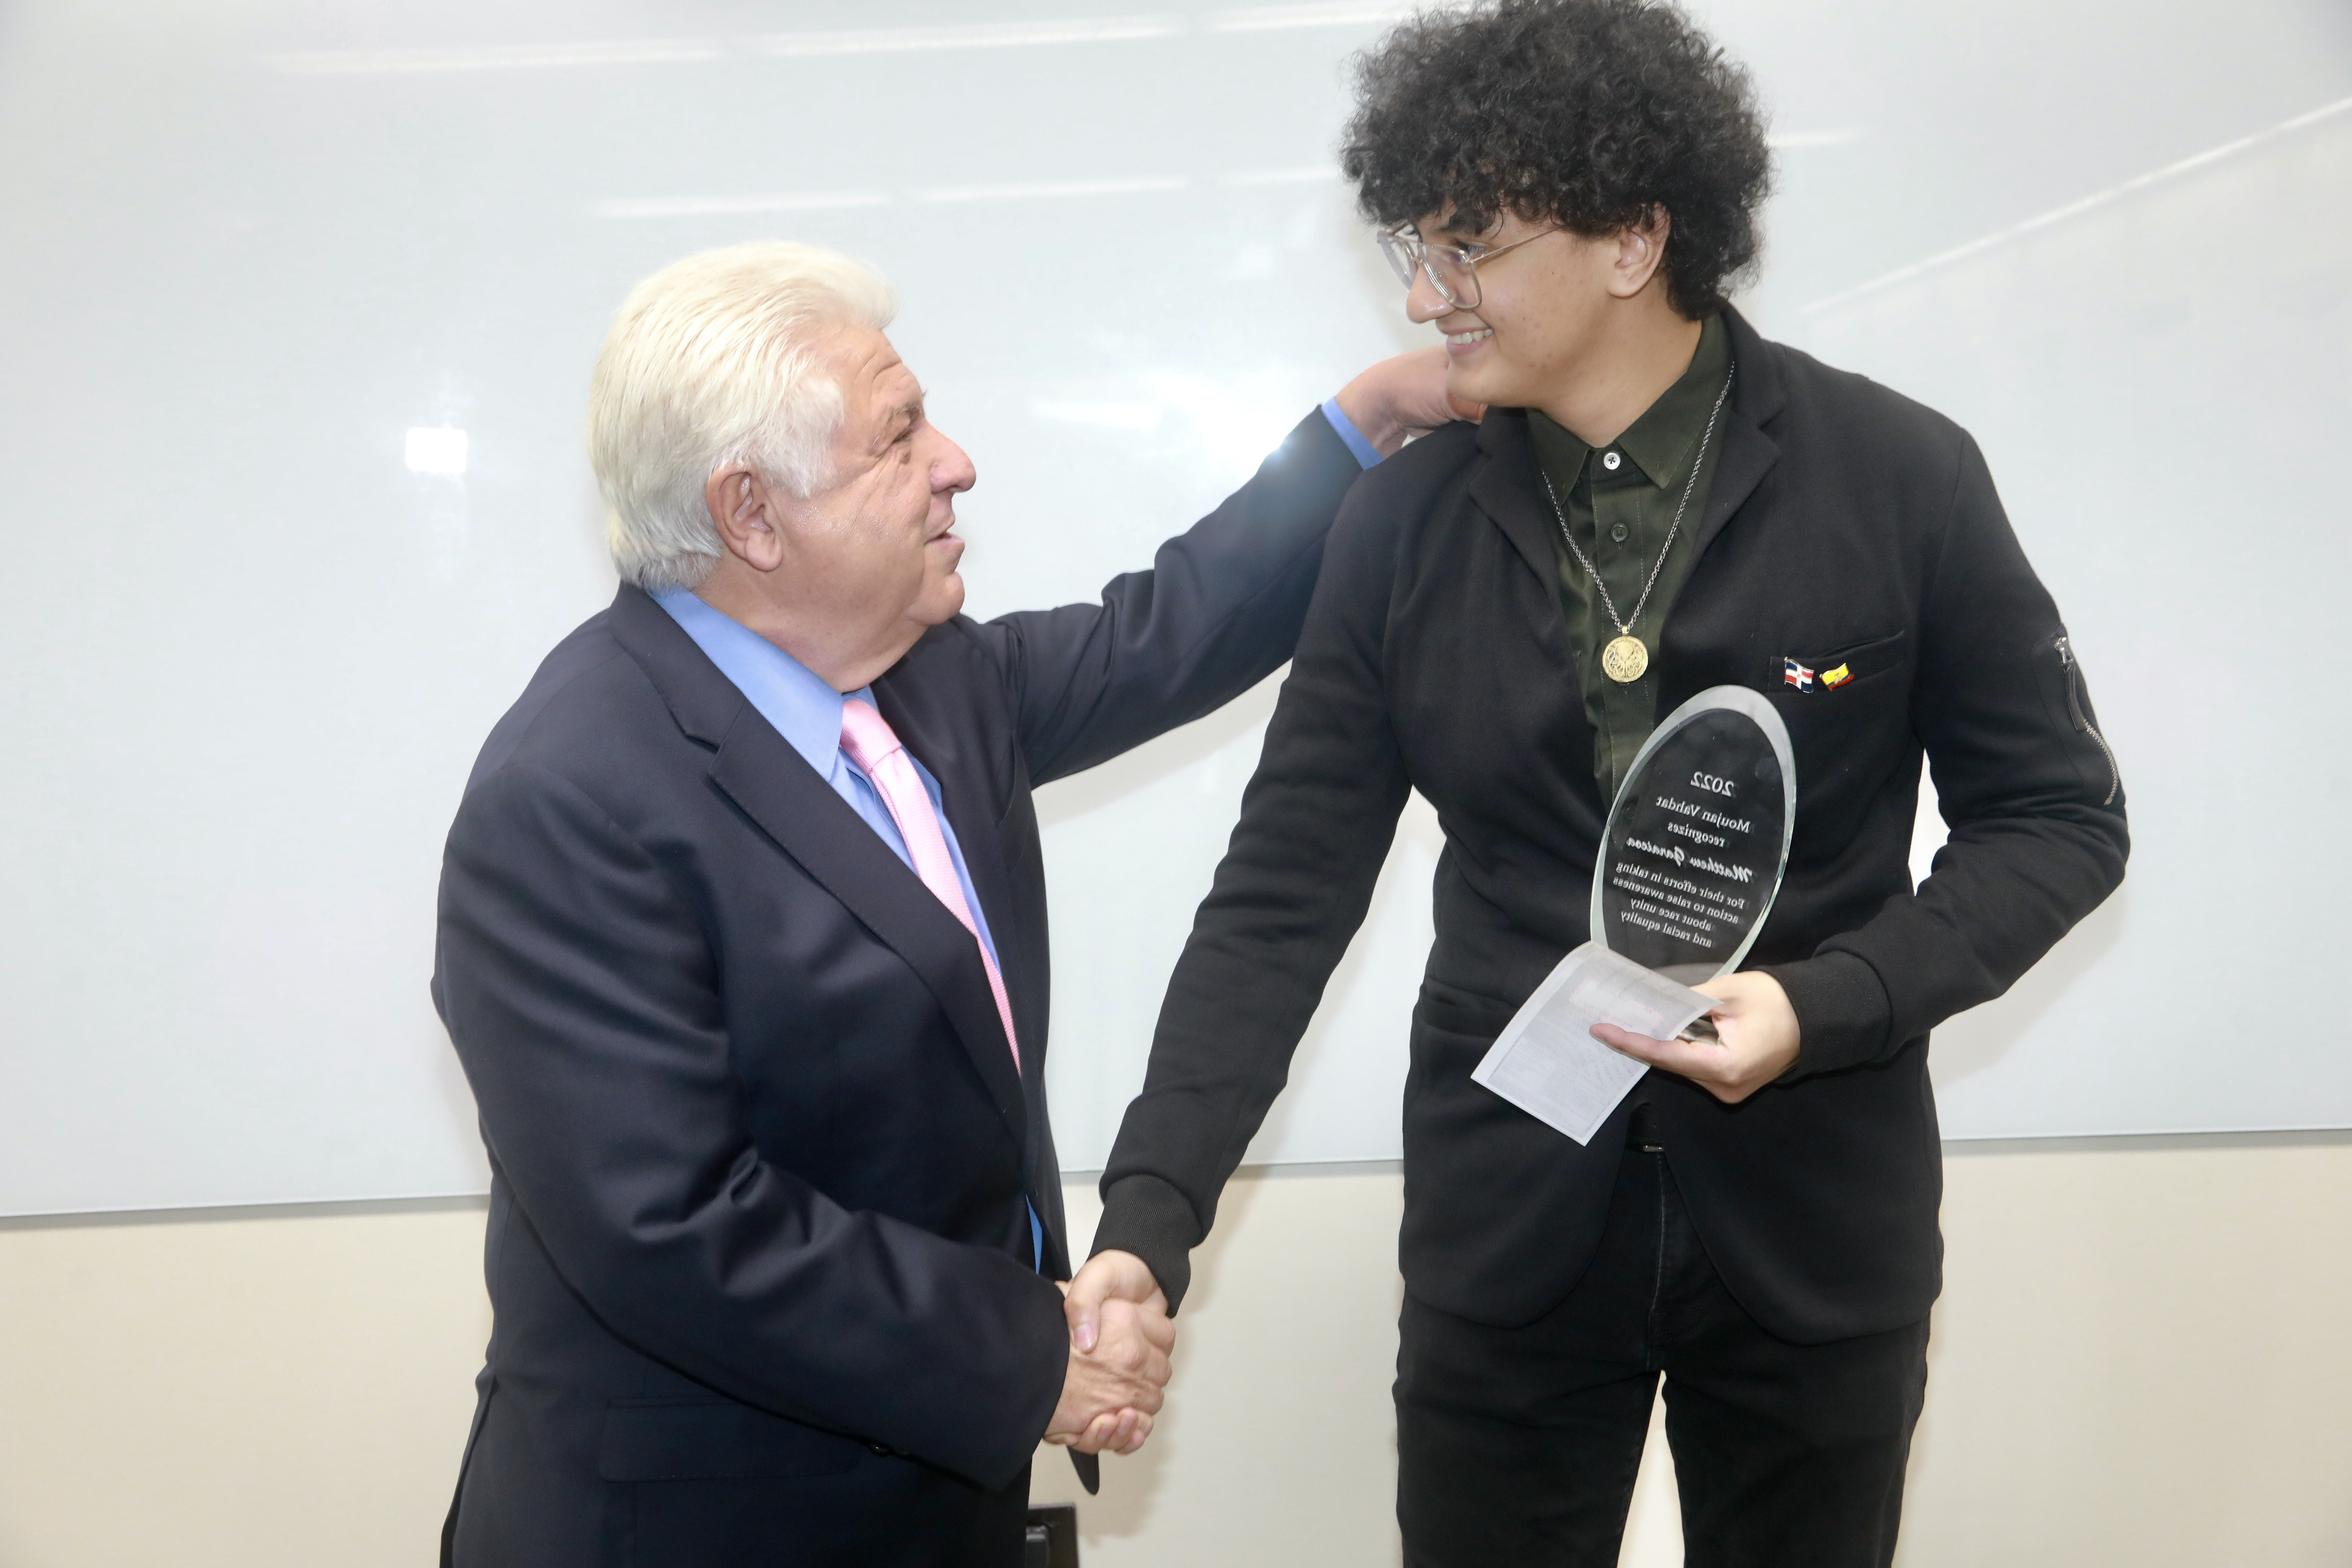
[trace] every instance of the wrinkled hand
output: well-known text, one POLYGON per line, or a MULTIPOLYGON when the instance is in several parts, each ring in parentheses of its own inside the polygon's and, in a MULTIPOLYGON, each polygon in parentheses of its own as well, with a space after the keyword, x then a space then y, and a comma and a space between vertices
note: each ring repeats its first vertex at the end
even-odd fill
POLYGON ((1065 1310, 1074 1344, 1083 1351, 1094 1348, 1100 1311, 1105 1302, 1117 1299, 1147 1308, 1163 1319, 1169 1316, 1167 1300, 1149 1267, 1136 1254, 1108 1248, 1089 1259, 1065 1289, 1065 1310))
POLYGON ((1082 1350, 1073 1335, 1064 1391, 1045 1436, 1046 1441, 1092 1454, 1106 1451, 1132 1455, 1150 1435, 1153 1415, 1161 1408, 1175 1335, 1173 1323, 1162 1310, 1116 1298, 1100 1304, 1094 1316, 1093 1343, 1082 1350))
MULTIPOLYGON (((1106 1308, 1118 1302, 1139 1310, 1142 1321, 1160 1336, 1154 1341, 1163 1356, 1173 1349, 1174 1329, 1169 1316, 1167 1300, 1148 1266, 1132 1253, 1111 1249, 1091 1258, 1065 1289, 1065 1310, 1074 1353, 1093 1353, 1107 1327, 1106 1308)), ((1057 1438, 1049 1432, 1047 1440, 1068 1443, 1088 1453, 1107 1447, 1124 1455, 1134 1452, 1150 1433, 1152 1410, 1124 1408, 1097 1415, 1077 1436, 1057 1438)))
POLYGON ((1608 1046, 1658 1068, 1686 1078, 1725 1103, 1738 1103, 1780 1076, 1798 1057, 1801 1027, 1780 982, 1761 972, 1742 972, 1694 988, 1718 1000, 1709 1016, 1720 1037, 1717 1041, 1677 1039, 1664 1042, 1605 1024, 1594 1025, 1590 1033, 1608 1046))
POLYGON ((1444 346, 1440 345, 1381 361, 1356 376, 1336 396, 1342 411, 1363 437, 1385 457, 1402 447, 1408 437, 1458 419, 1475 421, 1483 416, 1485 405, 1456 401, 1445 391, 1447 357, 1444 346))

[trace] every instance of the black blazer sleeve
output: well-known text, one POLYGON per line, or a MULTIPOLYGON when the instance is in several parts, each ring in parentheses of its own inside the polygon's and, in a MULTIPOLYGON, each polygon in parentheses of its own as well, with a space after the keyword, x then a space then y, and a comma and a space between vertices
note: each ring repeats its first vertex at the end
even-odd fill
POLYGON ((1360 488, 1332 531, 1320 579, 1235 831, 1174 973, 1159 1019, 1143 1090, 1126 1113, 1102 1182, 1107 1207, 1093 1246, 1130 1251, 1144 1259, 1173 1305, 1189 1284, 1189 1253, 1213 1225, 1219 1194, 1286 1081, 1288 1063, 1330 976, 1364 917, 1410 786, 1403 758, 1390 725, 1382 671, 1382 637, 1395 551, 1391 529, 1379 526, 1360 488))
POLYGON ((1007 615, 981 627, 1006 672, 1030 776, 1040 784, 1084 770, 1215 709, 1271 673, 1291 656, 1319 567, 1324 536, 1361 466, 1319 410, 1300 422, 1249 482, 1191 530, 1161 545, 1151 570, 1123 574, 1106 586, 1100 603, 1007 615))
POLYGON ((447 846, 441 898, 437 994, 476 1096, 489 1152, 566 1282, 605 1326, 636 1348, 727 1394, 784 1415, 896 1448, 993 1488, 1015 1476, 1046 1426, 1062 1384, 1067 1346, 1055 1287, 999 1251, 962 1246, 888 1217, 848 1211, 761 1158, 746 1125, 712 959, 699 923, 660 864, 575 784, 542 768, 511 765, 479 781, 461 806, 447 846))
POLYGON ((1957 1013, 2000 995, 2121 882, 2129 847, 2123 792, 2053 603, 2021 550, 1978 447, 1964 437, 1946 534, 1921 607, 1911 710, 1950 834, 1916 894, 1892 899, 1864 925, 1827 939, 1810 961, 1766 967, 1787 989, 1803 1030, 1799 1060, 1788 1079, 1879 1061, 1957 1013))

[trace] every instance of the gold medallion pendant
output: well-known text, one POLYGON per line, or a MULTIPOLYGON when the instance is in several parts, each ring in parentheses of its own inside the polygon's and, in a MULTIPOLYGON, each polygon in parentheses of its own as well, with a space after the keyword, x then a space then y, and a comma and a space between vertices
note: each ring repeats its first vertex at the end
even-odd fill
POLYGON ((1621 684, 1629 684, 1641 679, 1646 670, 1649 656, 1645 646, 1639 638, 1630 635, 1621 635, 1609 642, 1601 651, 1601 669, 1610 679, 1621 684))

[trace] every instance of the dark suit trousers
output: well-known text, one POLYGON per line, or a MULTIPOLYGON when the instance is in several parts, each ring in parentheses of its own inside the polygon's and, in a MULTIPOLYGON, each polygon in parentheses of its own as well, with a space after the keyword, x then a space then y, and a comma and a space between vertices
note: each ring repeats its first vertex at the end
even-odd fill
POLYGON ((1894 1554, 1909 1440, 1924 1398, 1927 1323, 1810 1347, 1774 1339, 1748 1317, 1717 1278, 1687 1214, 1664 1154, 1629 1148, 1621 1163, 1606 1228, 1591 1267, 1560 1304, 1528 1326, 1502 1330, 1444 1313, 1408 1296, 1402 1311, 1397 1396, 1400 1459, 1398 1506, 1408 1568, 1614 1568, 1659 1375, 1663 1374, 1689 1568, 1884 1568, 1894 1554))

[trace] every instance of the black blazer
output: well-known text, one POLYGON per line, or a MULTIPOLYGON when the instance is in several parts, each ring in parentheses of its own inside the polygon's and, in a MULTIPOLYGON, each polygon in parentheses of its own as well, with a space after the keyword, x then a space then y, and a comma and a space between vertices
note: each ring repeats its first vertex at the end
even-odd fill
MULTIPOLYGON (((1801 1059, 1784 1079, 1734 1108, 1662 1073, 1649 1079, 1674 1169, 1714 1264, 1743 1306, 1776 1335, 1817 1342, 1917 1321, 1939 1289, 1940 1148, 1925 1057, 1930 1026, 2004 990, 2120 881, 2127 845, 2121 795, 2053 604, 2020 551, 1975 444, 1949 421, 1867 381, 1760 338, 1730 314, 1738 375, 1694 564, 1656 649, 1661 716, 1702 689, 1729 682, 1766 692, 1790 728, 1801 795, 1786 883, 1749 961, 1782 980, 1804 1030, 1801 1059), (1916 895, 1906 867, 1924 746, 1952 835, 1916 895), (1852 683, 1799 692, 1783 681, 1790 656, 1819 671, 1851 665, 1852 683)), ((1412 1026, 1403 1112, 1405 1214, 1400 1249, 1408 1289, 1436 1309, 1495 1325, 1529 1322, 1564 1297, 1592 1256, 1624 1139, 1624 1108, 1581 1148, 1469 1079, 1500 1026, 1587 930, 1591 879, 1603 820, 1578 674, 1558 600, 1550 517, 1523 413, 1503 410, 1413 445, 1359 482, 1332 534, 1318 592, 1235 836, 1169 989, 1143 1093, 1129 1109, 1103 1182, 1108 1205, 1095 1245, 1136 1250, 1175 1289, 1334 966, 1360 920, 1409 787, 1435 805, 1447 839, 1434 881, 1436 938, 1412 1026)))
POLYGON ((1205 713, 1271 672, 1292 652, 1330 521, 1359 465, 1319 414, 1304 421, 1248 486, 1094 604, 937 626, 874 686, 880 711, 937 779, 996 943, 1027 1070, 1016 1072, 972 938, 650 598, 632 586, 557 647, 489 739, 467 786, 445 852, 435 994, 478 1101, 494 1177, 485 1265, 496 1321, 449 1534, 455 1561, 473 1565, 1017 1562, 1027 1461, 1060 1394, 1068 1349, 1055 1279, 1069 1273, 1059 1178, 1044 1096, 1049 986, 1045 895, 1031 791, 1205 713), (1032 1268, 1031 1201, 1045 1224, 1045 1273, 1032 1268))

